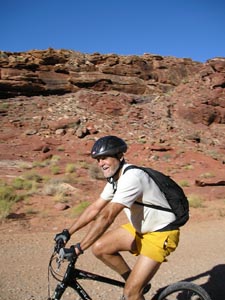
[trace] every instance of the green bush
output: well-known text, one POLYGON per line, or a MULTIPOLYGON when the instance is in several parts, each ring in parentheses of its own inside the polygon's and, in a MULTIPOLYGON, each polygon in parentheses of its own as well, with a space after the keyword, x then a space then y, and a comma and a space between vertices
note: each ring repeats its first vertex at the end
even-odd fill
POLYGON ((204 207, 202 198, 200 196, 192 194, 193 195, 190 195, 187 197, 189 202, 190 207, 196 208, 200 208, 204 207))
POLYGON ((29 172, 23 175, 24 180, 28 180, 33 181, 38 183, 42 182, 43 179, 42 176, 41 176, 38 174, 34 172, 29 172))
POLYGON ((188 181, 186 180, 181 180, 180 182, 179 180, 179 185, 182 187, 189 187, 190 185, 188 181))
POLYGON ((32 181, 28 180, 25 180, 21 178, 18 177, 16 178, 12 181, 12 185, 15 189, 20 190, 27 190, 31 189, 33 184, 32 185, 32 181))
POLYGON ((7 201, 3 199, 1 199, 0 202, 0 220, 4 220, 3 219, 7 218, 7 217, 11 212, 12 204, 13 206, 12 202, 7 201))
POLYGON ((7 186, 9 185, 3 184, 1 182, 0 189, 0 220, 4 219, 5 218, 11 213, 13 205, 18 201, 23 199, 23 196, 21 195, 17 195, 13 187, 7 186))
POLYGON ((72 208, 71 212, 71 216, 74 217, 75 217, 81 214, 86 208, 87 207, 90 205, 90 202, 86 201, 84 201, 82 202, 76 206, 77 207, 72 208))
POLYGON ((70 163, 66 165, 65 173, 66 172, 67 173, 71 173, 75 172, 76 168, 74 164, 70 163))
POLYGON ((54 175, 56 175, 60 174, 60 167, 56 165, 52 165, 50 169, 51 169, 51 173, 54 175))
POLYGON ((11 187, 7 185, 4 185, 0 186, 0 198, 1 202, 2 200, 10 202, 16 202, 21 199, 20 198, 15 192, 15 190, 11 187))

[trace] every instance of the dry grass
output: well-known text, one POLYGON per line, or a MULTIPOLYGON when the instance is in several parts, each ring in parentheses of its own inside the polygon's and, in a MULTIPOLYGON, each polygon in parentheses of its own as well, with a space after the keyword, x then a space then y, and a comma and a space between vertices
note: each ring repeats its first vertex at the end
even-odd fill
POLYGON ((194 194, 192 194, 187 197, 189 202, 190 207, 195 208, 202 208, 204 207, 203 203, 203 199, 198 195, 194 194))
POLYGON ((10 186, 3 182, 1 182, 0 185, 0 220, 2 220, 6 218, 12 211, 13 205, 17 202, 23 199, 24 196, 23 195, 19 195, 17 194, 15 189, 11 186, 10 186))
POLYGON ((71 217, 75 217, 80 215, 90 204, 90 202, 88 201, 84 201, 82 202, 73 208, 72 208, 70 213, 71 217))

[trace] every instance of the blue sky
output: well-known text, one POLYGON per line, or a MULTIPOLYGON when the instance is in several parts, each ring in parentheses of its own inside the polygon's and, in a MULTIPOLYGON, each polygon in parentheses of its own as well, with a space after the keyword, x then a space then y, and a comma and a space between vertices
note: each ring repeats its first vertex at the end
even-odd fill
POLYGON ((36 49, 43 50, 50 47, 56 49, 68 49, 90 54, 96 52, 103 54, 115 53, 122 55, 141 55, 145 53, 156 54, 181 58, 190 58, 196 61, 204 62, 208 59, 216 57, 225 57, 225 0, 115 0, 111 1, 107 0, 12 0, 1 2, 0 9, 1 13, 0 22, 1 33, 0 38, 0 51, 18 52, 36 49))

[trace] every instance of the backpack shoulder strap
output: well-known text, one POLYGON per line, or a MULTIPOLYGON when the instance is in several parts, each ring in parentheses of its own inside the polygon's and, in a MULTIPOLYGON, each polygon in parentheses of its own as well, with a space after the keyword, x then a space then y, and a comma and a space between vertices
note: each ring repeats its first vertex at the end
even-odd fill
POLYGON ((137 165, 130 165, 128 166, 124 169, 123 174, 130 169, 134 169, 134 168, 143 170, 146 173, 152 178, 162 192, 163 192, 162 187, 161 189, 161 185, 159 181, 159 179, 158 181, 155 175, 154 177, 154 172, 156 172, 161 173, 159 172, 154 170, 148 167, 148 168, 136 166, 137 165))
MULTIPOLYGON (((172 209, 152 204, 148 204, 141 202, 135 201, 134 203, 138 205, 149 207, 151 208, 165 211, 173 213, 172 209)), ((153 177, 151 172, 151 175, 144 167, 140 167, 135 165, 130 165, 128 166, 124 169, 123 174, 127 171, 131 169, 140 169, 142 170, 150 176, 155 182, 159 187, 160 189, 161 191, 161 189, 157 181, 156 182, 154 175, 153 177)), ((149 167, 148 169, 150 169, 149 167)))

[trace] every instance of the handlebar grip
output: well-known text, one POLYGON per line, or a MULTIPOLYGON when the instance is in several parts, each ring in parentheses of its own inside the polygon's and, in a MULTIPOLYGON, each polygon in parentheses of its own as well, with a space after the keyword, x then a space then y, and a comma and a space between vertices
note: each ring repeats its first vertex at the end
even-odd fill
POLYGON ((59 253, 60 249, 64 247, 65 244, 63 239, 61 238, 56 242, 55 246, 54 251, 58 253, 59 253))
POLYGON ((76 260, 77 257, 74 246, 69 247, 71 248, 61 248, 60 252, 59 250, 59 255, 61 258, 62 259, 66 259, 66 260, 71 262, 76 260))

